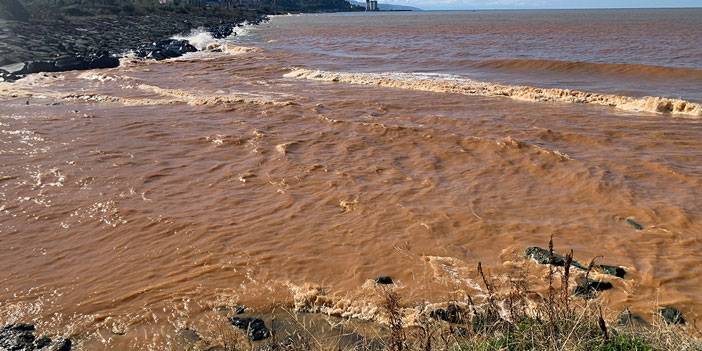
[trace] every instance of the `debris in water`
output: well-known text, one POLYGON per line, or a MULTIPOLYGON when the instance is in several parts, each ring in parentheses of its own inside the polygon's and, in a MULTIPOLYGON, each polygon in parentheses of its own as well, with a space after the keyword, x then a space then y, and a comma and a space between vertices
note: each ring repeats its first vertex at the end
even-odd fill
POLYGON ((633 217, 626 218, 625 222, 634 228, 634 229, 639 230, 643 230, 644 228, 644 226, 636 221, 633 217))
POLYGON ((582 297, 586 299, 594 298, 597 292, 602 291, 609 290, 614 287, 611 283, 604 281, 597 281, 589 279, 581 279, 578 284, 574 290, 574 294, 578 296, 582 297))
POLYGON ((378 284, 387 285, 394 284, 394 282, 391 277, 387 276, 380 276, 376 278, 375 281, 378 284))
POLYGON ((624 278, 626 272, 624 268, 618 266, 606 265, 597 265, 593 268, 597 271, 601 273, 610 275, 615 276, 620 278, 624 278))

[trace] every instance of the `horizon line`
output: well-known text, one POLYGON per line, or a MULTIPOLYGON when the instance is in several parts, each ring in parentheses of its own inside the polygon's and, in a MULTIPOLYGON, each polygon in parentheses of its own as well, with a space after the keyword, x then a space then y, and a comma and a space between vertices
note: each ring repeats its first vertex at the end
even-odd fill
POLYGON ((628 7, 624 6, 620 7, 507 7, 485 8, 431 8, 429 9, 423 8, 418 5, 401 4, 397 3, 383 2, 379 2, 379 4, 388 5, 392 5, 412 7, 416 8, 422 11, 494 11, 499 10, 522 11, 529 10, 527 11, 540 10, 628 10, 654 10, 658 9, 662 10, 669 9, 702 9, 702 5, 698 6, 678 6, 656 7, 628 7))

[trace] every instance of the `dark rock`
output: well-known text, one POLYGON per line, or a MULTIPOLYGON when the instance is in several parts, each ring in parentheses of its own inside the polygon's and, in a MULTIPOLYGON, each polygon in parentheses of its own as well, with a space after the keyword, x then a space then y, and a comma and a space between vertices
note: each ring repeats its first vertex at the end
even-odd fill
POLYGON ((597 281, 589 279, 582 279, 574 289, 574 294, 587 299, 595 297, 597 292, 611 289, 613 286, 611 283, 603 281, 597 281))
POLYGON ((48 350, 51 351, 70 351, 72 348, 72 343, 70 339, 65 339, 61 338, 56 341, 50 346, 48 350))
POLYGON ((244 305, 236 305, 234 306, 219 306, 215 308, 215 311, 220 312, 218 313, 228 314, 232 312, 237 315, 244 314, 248 308, 244 305))
MULTIPOLYGON (((552 257, 550 251, 544 248, 536 247, 529 247, 526 251, 525 255, 530 258, 534 259, 537 263, 544 264, 549 264, 561 267, 565 265, 565 257, 555 252, 554 252, 552 257)), ((571 262, 571 266, 583 270, 588 269, 578 262, 574 260, 571 262)))
POLYGON ((46 336, 43 336, 35 340, 34 345, 36 349, 40 349, 50 345, 51 344, 51 340, 50 338, 46 336))
POLYGON ((550 251, 539 247, 529 247, 526 251, 525 255, 533 259, 540 264, 551 264, 557 266, 563 266, 565 261, 563 257, 555 253, 554 253, 552 257, 550 251))
POLYGON ((609 265, 597 265, 593 267, 595 270, 604 274, 615 276, 623 279, 626 273, 625 269, 621 267, 609 265))
POLYGON ((665 307, 659 308, 659 312, 661 316, 666 323, 673 324, 685 324, 686 322, 683 316, 682 312, 673 307, 665 307))
POLYGON ((435 319, 450 322, 448 323, 460 324, 464 323, 463 315, 465 314, 464 310, 455 304, 448 304, 447 308, 445 309, 442 308, 431 311, 430 316, 435 319))
POLYGON ((641 316, 634 314, 628 309, 626 309, 619 315, 618 320, 618 324, 622 326, 647 326, 648 324, 641 316))
POLYGON ((35 338, 34 333, 35 327, 30 324, 21 323, 17 324, 13 324, 3 327, 0 331, 0 350, 19 351, 27 351, 34 350, 35 346, 34 345, 35 338))
POLYGON ((394 282, 392 278, 388 276, 380 276, 376 278, 375 281, 377 284, 386 285, 394 284, 394 282))
POLYGON ((228 37, 233 34, 233 29, 235 25, 233 24, 219 24, 217 25, 211 26, 207 28, 208 32, 216 39, 222 39, 228 37))
POLYGON ((55 72, 56 68, 54 62, 50 61, 30 61, 26 63, 24 71, 19 74, 28 74, 44 72, 55 72))
POLYGON ((111 55, 105 51, 83 55, 62 57, 52 61, 29 61, 22 63, 3 66, 2 72, 0 72, 0 78, 4 78, 7 81, 13 81, 18 79, 24 75, 45 72, 58 72, 76 70, 111 68, 119 66, 119 59, 111 55))
POLYGON ((631 218, 626 218, 625 222, 634 228, 634 229, 639 230, 643 230, 644 228, 644 226, 636 221, 635 219, 631 218))
POLYGON ((62 71, 81 70, 96 69, 113 68, 119 66, 119 59, 111 55, 105 51, 102 51, 82 56, 65 56, 58 59, 54 62, 55 71, 62 71))
POLYGON ((263 320, 255 318, 250 318, 230 317, 229 319, 233 326, 245 331, 250 340, 255 341, 261 340, 269 337, 270 333, 263 320))
POLYGON ((141 46, 135 53, 137 57, 159 60, 163 60, 169 58, 179 57, 186 53, 198 51, 197 49, 186 40, 167 39, 151 43, 151 44, 141 46))
POLYGON ((18 332, 34 332, 36 327, 32 324, 26 323, 16 323, 18 324, 13 324, 5 326, 2 330, 8 330, 18 332))
POLYGON ((13 82, 21 78, 21 77, 6 71, 2 69, 0 69, 0 82, 13 82))
POLYGON ((53 342, 50 338, 44 336, 37 339, 34 334, 35 329, 34 325, 25 323, 7 325, 0 330, 0 350, 7 351, 31 351, 35 350, 60 351, 71 351, 72 341, 68 339, 59 339, 53 342))

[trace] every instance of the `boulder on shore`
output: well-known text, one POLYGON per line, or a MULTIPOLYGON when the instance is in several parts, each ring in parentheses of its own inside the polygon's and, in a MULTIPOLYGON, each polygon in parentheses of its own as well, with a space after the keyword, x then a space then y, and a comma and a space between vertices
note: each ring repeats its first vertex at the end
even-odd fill
POLYGON ((50 350, 48 351, 70 351, 72 347, 72 343, 70 339, 59 338, 53 342, 49 337, 45 336, 38 338, 35 337, 35 326, 27 323, 18 323, 16 324, 10 324, 5 326, 0 329, 0 350, 17 351, 50 350))
POLYGON ((659 308, 659 312, 664 321, 669 324, 685 324, 686 322, 683 316, 682 312, 673 307, 668 306, 659 308))
POLYGON ((13 82, 21 78, 21 77, 15 75, 5 70, 1 69, 0 70, 0 82, 13 82))
POLYGON ((271 335, 263 320, 256 318, 230 317, 229 319, 232 325, 246 332, 246 333, 250 340, 255 341, 266 339, 271 335))
POLYGON ((581 279, 578 283, 574 290, 574 294, 583 298, 588 299, 594 298, 599 291, 603 291, 608 290, 613 288, 613 285, 611 283, 604 281, 599 281, 588 279, 581 279))
POLYGON ((455 324, 461 324, 465 322, 464 316, 466 316, 469 314, 464 309, 457 305, 453 303, 449 303, 446 308, 439 308, 434 310, 430 312, 430 315, 433 319, 440 320, 455 324))
POLYGON ((157 60, 161 60, 178 57, 190 52, 195 52, 199 50, 190 44, 188 40, 169 39, 165 39, 145 45, 142 45, 135 53, 137 57, 157 60))
POLYGON ((393 279, 389 276, 380 276, 375 279, 375 283, 377 284, 384 285, 389 285, 394 284, 394 283, 393 279))
POLYGON ((102 51, 84 56, 70 56, 57 59, 54 64, 57 71, 82 70, 111 68, 118 67, 120 62, 118 58, 109 54, 107 51, 102 51))
POLYGON ((119 59, 111 55, 105 51, 98 52, 84 55, 66 56, 53 60, 42 60, 32 61, 4 66, 0 71, 0 78, 4 78, 7 81, 13 81, 18 79, 25 75, 44 72, 61 72, 66 71, 111 68, 119 66, 119 59))
POLYGON ((235 24, 229 23, 219 23, 221 24, 211 26, 207 28, 208 32, 212 35, 213 38, 218 39, 223 39, 228 37, 233 34, 233 29, 235 26, 235 24))

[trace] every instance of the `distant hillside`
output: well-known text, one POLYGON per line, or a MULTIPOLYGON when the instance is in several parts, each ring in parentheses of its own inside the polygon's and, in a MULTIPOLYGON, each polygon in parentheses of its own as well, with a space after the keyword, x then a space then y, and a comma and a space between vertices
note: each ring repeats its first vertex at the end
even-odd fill
MULTIPOLYGON (((404 5, 388 4, 384 3, 380 3, 379 2, 378 7, 381 11, 424 11, 420 8, 404 5)), ((365 2, 355 1, 351 0, 350 3, 357 6, 361 6, 365 8, 365 2)))
POLYGON ((270 8, 272 8, 278 11, 312 12, 341 11, 356 11, 360 10, 345 0, 263 0, 258 3, 264 3, 270 8))
POLYGON ((175 13, 183 15, 211 15, 218 14, 224 16, 231 14, 236 15, 243 11, 270 14, 293 12, 325 12, 348 11, 361 11, 362 7, 354 6, 345 0, 0 0, 0 19, 25 20, 29 17, 36 19, 57 19, 61 16, 80 17, 103 16, 138 16, 145 15, 175 13))
POLYGON ((15 20, 21 21, 25 21, 29 18, 29 14, 22 4, 17 0, 0 0, 0 19, 15 20))

